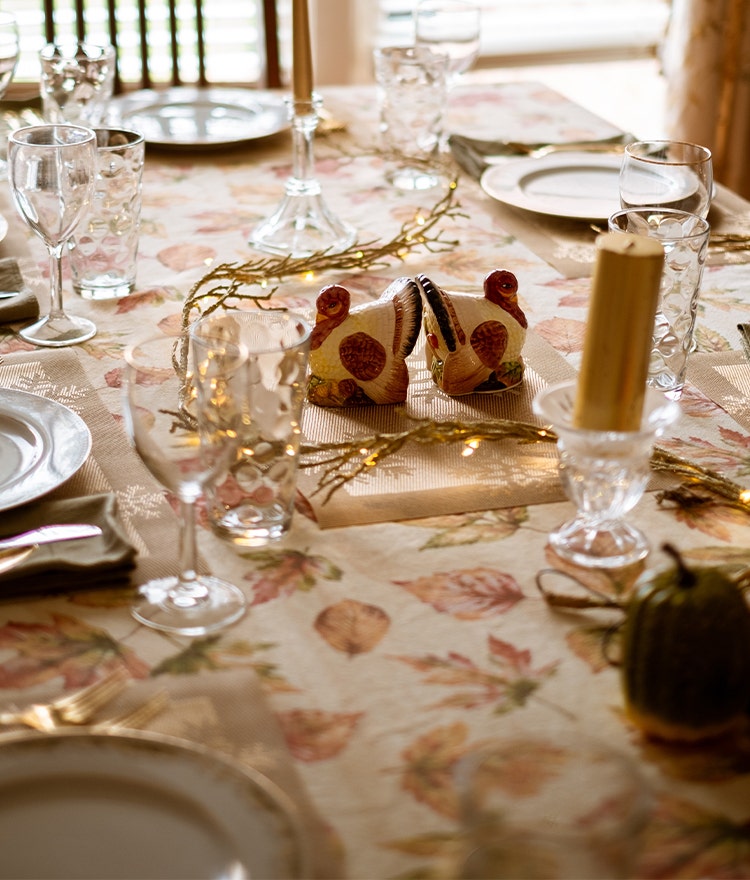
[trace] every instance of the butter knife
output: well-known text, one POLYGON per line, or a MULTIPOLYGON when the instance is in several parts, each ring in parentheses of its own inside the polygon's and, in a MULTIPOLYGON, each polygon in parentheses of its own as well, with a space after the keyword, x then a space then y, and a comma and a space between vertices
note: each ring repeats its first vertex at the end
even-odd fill
POLYGON ((102 531, 100 527, 89 524, 53 524, 39 527, 11 537, 0 539, 0 552, 7 550, 63 541, 74 540, 101 535, 102 531))

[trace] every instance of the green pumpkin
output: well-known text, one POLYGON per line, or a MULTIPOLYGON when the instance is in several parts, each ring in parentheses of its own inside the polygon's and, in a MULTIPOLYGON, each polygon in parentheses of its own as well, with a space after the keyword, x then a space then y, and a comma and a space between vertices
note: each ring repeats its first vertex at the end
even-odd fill
POLYGON ((741 723, 750 704, 750 609, 741 592, 726 572, 719 568, 687 568, 675 549, 665 544, 664 550, 674 557, 676 565, 658 573, 644 576, 628 606, 622 637, 622 676, 626 711, 631 720, 647 734, 662 739, 691 742, 722 735, 729 732, 741 723))

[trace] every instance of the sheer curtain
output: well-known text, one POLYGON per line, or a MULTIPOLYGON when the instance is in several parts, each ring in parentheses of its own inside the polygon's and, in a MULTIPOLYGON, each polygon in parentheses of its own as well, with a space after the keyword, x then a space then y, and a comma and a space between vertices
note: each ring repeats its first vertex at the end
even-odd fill
POLYGON ((664 46, 663 62, 667 85, 666 105, 667 127, 671 137, 703 144, 713 151, 716 179, 750 199, 750 0, 673 0, 671 18, 664 46))

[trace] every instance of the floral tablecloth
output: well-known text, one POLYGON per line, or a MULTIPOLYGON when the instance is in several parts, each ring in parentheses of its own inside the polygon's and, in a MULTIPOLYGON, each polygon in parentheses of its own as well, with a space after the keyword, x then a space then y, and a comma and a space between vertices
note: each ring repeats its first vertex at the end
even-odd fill
MULTIPOLYGON (((197 681, 196 690, 211 689, 211 676, 254 673, 261 687, 247 692, 248 707, 262 698, 284 740, 282 762, 328 832, 320 835, 342 856, 315 870, 355 878, 424 876, 441 871, 457 829, 458 801, 453 770, 466 751, 492 737, 579 731, 597 735, 636 759, 656 794, 654 816, 642 845, 638 877, 750 877, 750 743, 740 742, 735 751, 672 749, 645 742, 624 716, 618 672, 602 656, 601 635, 619 613, 551 609, 535 584, 540 569, 564 567, 546 549, 548 532, 571 513, 568 502, 525 504, 403 521, 320 529, 308 499, 300 497, 292 532, 283 542, 263 550, 235 550, 202 528, 200 548, 209 567, 245 589, 251 607, 244 620, 216 637, 170 639, 137 625, 128 612, 129 590, 95 591, 0 604, 0 703, 19 702, 82 684, 121 664, 136 680, 197 681)), ((90 386, 116 421, 120 420, 122 354, 125 344, 152 327, 179 324, 185 297, 211 266, 257 258, 246 243, 252 230, 277 204, 290 169, 290 140, 285 134, 212 153, 147 151, 137 292, 120 302, 87 303, 68 293, 68 307, 94 319, 100 331, 75 351, 90 386)), ((460 209, 440 221, 441 246, 415 248, 400 261, 387 259, 378 269, 282 279, 272 295, 276 304, 310 313, 320 286, 334 280, 347 286, 358 303, 376 298, 396 276, 424 272, 446 289, 479 291, 484 275, 495 266, 512 270, 519 278, 519 295, 533 332, 575 368, 581 352, 590 278, 565 278, 504 227, 500 210, 473 180, 459 176, 455 199, 460 209)), ((316 140, 317 171, 329 208, 358 227, 361 241, 389 240, 420 211, 427 215, 443 193, 400 194, 387 185, 375 147, 376 115, 373 91, 360 87, 325 92, 325 107, 348 128, 316 140)), ((461 90, 452 97, 451 127, 464 133, 527 141, 581 139, 612 135, 614 128, 537 83, 516 83, 461 90)), ((633 512, 656 546, 668 539, 692 558, 729 558, 750 564, 750 518, 729 506, 678 508, 651 491, 633 512)), ((750 434, 695 386, 683 395, 684 417, 663 445, 744 483, 750 471, 750 434)), ((710 266, 704 275, 695 355, 739 349, 738 320, 750 319, 750 265, 740 254, 731 264, 710 266)), ((38 242, 25 235, 28 253, 17 252, 26 279, 45 301, 46 259, 38 242)), ((591 587, 620 596, 634 579, 573 572, 591 587)), ((6 365, 32 349, 8 328, 0 328, 0 352, 6 365)), ((465 464, 466 486, 478 482, 469 457, 465 464)))

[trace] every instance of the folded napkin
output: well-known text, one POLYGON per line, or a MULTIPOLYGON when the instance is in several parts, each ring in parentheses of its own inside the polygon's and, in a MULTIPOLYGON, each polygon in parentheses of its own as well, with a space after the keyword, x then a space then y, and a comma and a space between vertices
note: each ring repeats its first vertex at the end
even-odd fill
POLYGON ((606 150, 614 146, 627 144, 637 139, 631 133, 619 133, 610 137, 587 141, 560 143, 541 142, 533 143, 525 143, 508 141, 486 140, 455 134, 450 135, 448 139, 449 147, 455 160, 464 171, 477 180, 491 163, 490 158, 509 157, 521 157, 546 148, 565 150, 606 150))
POLYGON ((7 537, 45 524, 78 522, 98 525, 102 530, 101 536, 41 545, 15 567, 0 575, 0 599, 22 595, 42 595, 66 591, 125 586, 129 583, 130 572, 134 565, 136 552, 128 540, 117 513, 117 503, 115 494, 101 494, 80 498, 42 501, 0 514, 0 537, 7 537))
POLYGON ((14 258, 2 258, 0 262, 0 292, 17 292, 15 296, 0 299, 0 325, 38 317, 39 313, 39 306, 36 296, 25 284, 17 262, 14 258))

